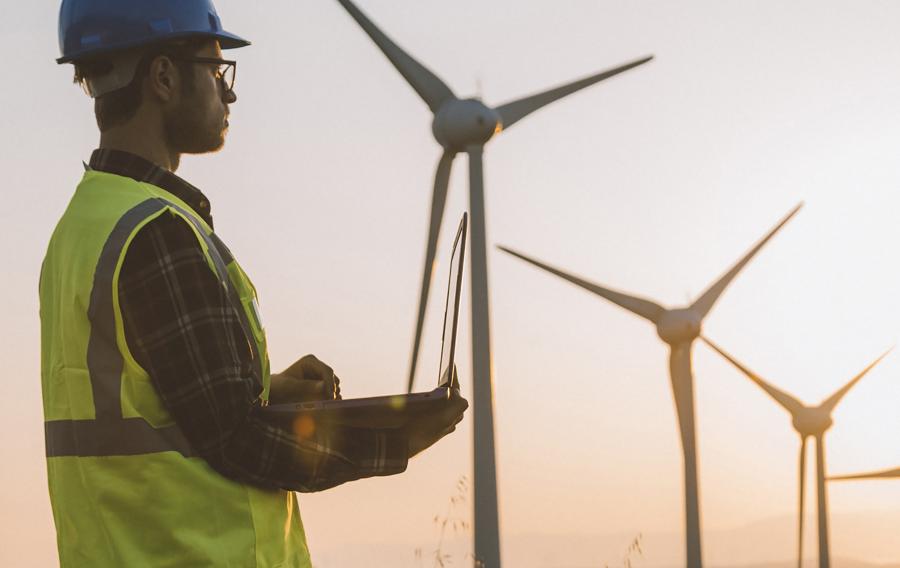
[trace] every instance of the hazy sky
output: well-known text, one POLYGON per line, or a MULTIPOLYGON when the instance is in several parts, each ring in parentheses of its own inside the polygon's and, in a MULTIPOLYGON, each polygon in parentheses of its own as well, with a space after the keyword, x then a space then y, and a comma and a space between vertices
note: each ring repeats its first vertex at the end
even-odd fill
MULTIPOLYGON (((655 61, 541 110, 489 143, 485 155, 488 238, 607 285, 677 306, 700 293, 795 204, 805 200, 805 208, 752 262, 712 310, 704 331, 770 381, 814 404, 842 385, 900 337, 900 32, 900 5, 890 2, 665 2, 358 0, 370 17, 456 91, 497 104, 652 53, 655 61)), ((310 351, 335 366, 347 397, 403 390, 413 331, 433 173, 441 151, 431 136, 429 111, 336 1, 216 1, 226 28, 255 42, 233 54, 239 61, 229 143, 219 155, 186 158, 179 173, 211 196, 217 229, 256 282, 275 370, 310 351)), ((489 256, 502 534, 507 556, 521 534, 680 532, 682 521, 681 454, 667 372, 667 353, 651 326, 603 300, 492 249, 489 256)), ((5 363, 7 391, 0 404, 0 565, 45 566, 56 556, 44 468, 36 282, 46 243, 97 140, 90 100, 71 84, 71 68, 55 65, 57 1, 9 3, 0 22, 5 64, 0 110, 0 157, 7 179, 0 216, 0 252, 7 270, 0 286, 5 321, 0 356, 5 363)), ((716 532, 795 512, 798 439, 785 412, 707 348, 694 346, 702 512, 712 547, 716 532)), ((471 470, 470 416, 458 432, 412 463, 403 476, 355 483, 300 500, 312 550, 328 566, 326 551, 379 542, 434 544, 433 515, 444 512, 456 480, 471 470)), ((900 466, 900 354, 892 354, 844 399, 828 437, 828 467, 834 473, 900 466)), ((441 244, 436 292, 429 307, 418 384, 424 390, 436 380, 440 337, 440 300, 452 232, 467 203, 466 159, 456 161, 441 244)), ((831 511, 864 519, 900 508, 900 481, 832 485, 831 511)), ((462 383, 470 387, 468 311, 460 329, 462 383)), ((835 535, 834 555, 847 554, 845 535, 835 535)), ((887 549, 878 558, 900 560, 900 548, 887 549)), ((783 558, 794 555, 788 538, 783 558)))

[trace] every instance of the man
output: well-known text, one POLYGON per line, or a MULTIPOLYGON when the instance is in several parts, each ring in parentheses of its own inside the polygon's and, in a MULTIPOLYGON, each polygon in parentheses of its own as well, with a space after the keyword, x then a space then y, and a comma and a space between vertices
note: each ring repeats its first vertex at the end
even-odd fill
POLYGON ((340 397, 340 383, 330 367, 308 355, 280 374, 271 374, 253 284, 212 229, 211 204, 202 192, 174 174, 182 154, 214 152, 223 146, 234 90, 235 62, 222 59, 221 49, 244 47, 248 42, 223 30, 211 0, 63 0, 60 16, 61 63, 74 63, 76 79, 94 99, 101 142, 52 237, 41 272, 42 378, 49 483, 61 565, 101 567, 203 566, 254 567, 310 567, 305 537, 293 491, 319 491, 354 479, 403 472, 409 457, 428 447, 454 428, 468 404, 457 396, 441 412, 406 430, 296 428, 273 421, 262 409, 269 403, 340 397))

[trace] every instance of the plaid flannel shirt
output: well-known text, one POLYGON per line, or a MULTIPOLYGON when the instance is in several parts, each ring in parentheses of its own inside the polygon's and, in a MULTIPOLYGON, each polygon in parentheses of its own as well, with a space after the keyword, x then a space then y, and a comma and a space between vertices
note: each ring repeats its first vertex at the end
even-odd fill
MULTIPOLYGON (((126 253, 119 279, 119 295, 127 343, 137 362, 147 371, 162 401, 197 453, 221 474, 232 479, 265 488, 279 488, 304 492, 320 491, 355 479, 404 472, 408 460, 406 437, 398 431, 351 428, 295 432, 292 424, 271 419, 257 404, 259 393, 251 371, 251 356, 236 313, 212 271, 191 229, 181 220, 165 214, 143 226, 126 253)), ((93 152, 89 168, 153 184, 182 199, 212 226, 209 202, 201 191, 174 174, 130 153, 101 149, 93 152)))

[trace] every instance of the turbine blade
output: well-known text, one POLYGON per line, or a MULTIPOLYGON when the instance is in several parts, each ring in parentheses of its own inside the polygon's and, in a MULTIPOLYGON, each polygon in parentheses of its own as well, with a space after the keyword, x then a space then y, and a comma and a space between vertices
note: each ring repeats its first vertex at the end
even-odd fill
POLYGON ((806 450, 807 438, 801 435, 801 445, 799 463, 799 509, 798 532, 798 568, 802 568, 804 525, 804 515, 806 467, 806 450))
POLYGON ((428 239, 427 241, 416 327, 408 381, 408 392, 412 392, 418 357, 427 303, 434 265, 437 244, 448 191, 448 187, 452 164, 455 154, 451 152, 445 152, 440 159, 436 172, 432 200, 428 239))
POLYGON ((602 287, 567 273, 503 246, 498 245, 497 248, 558 276, 610 301, 629 311, 650 321, 655 324, 666 309, 651 301, 602 287))
POLYGON ((413 58, 388 37, 361 11, 349 0, 337 0, 367 34, 393 65, 426 103, 434 114, 445 101, 456 98, 450 88, 432 72, 413 58))
POLYGON ((800 203, 786 216, 735 265, 715 282, 702 296, 695 301, 691 308, 699 313, 702 317, 707 314, 732 280, 771 238, 798 212, 804 203, 800 203))
POLYGON ((761 377, 750 370, 721 348, 704 336, 700 338, 710 347, 716 351, 772 397, 777 402, 789 412, 794 415, 805 407, 799 400, 765 381, 761 377))
POLYGON ((690 346, 680 346, 672 346, 669 363, 670 369, 670 379, 672 383, 673 393, 682 441, 683 449, 687 452, 693 444, 694 437, 693 426, 693 385, 690 346))
POLYGON ((503 129, 507 129, 523 118, 541 108, 559 99, 592 85, 650 61, 654 56, 649 56, 631 62, 552 89, 504 104, 495 109, 501 117, 503 129))
POLYGON ((900 478, 900 468, 889 470, 874 472, 828 477, 829 481, 853 480, 874 479, 879 479, 900 478))
POLYGON ((821 407, 825 409, 830 413, 837 405, 847 393, 852 388, 873 368, 893 350, 893 346, 875 360, 843 387, 822 403, 821 407))

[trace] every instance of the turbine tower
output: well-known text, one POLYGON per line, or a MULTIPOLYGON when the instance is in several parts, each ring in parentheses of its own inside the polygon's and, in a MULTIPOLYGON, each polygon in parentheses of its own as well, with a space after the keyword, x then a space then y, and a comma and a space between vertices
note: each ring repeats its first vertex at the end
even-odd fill
POLYGON ((807 406, 796 398, 769 384, 707 338, 702 336, 703 341, 726 359, 761 388, 791 414, 793 426, 800 436, 801 442, 799 461, 799 508, 798 531, 798 568, 802 568, 805 480, 806 456, 806 446, 808 438, 813 437, 816 442, 816 461, 819 562, 819 568, 830 568, 830 555, 827 506, 824 436, 833 424, 831 415, 838 404, 849 391, 854 386, 876 365, 887 355, 890 350, 880 356, 838 391, 817 406, 807 406))
POLYGON ((801 203, 785 217, 736 264, 718 280, 691 305, 683 308, 668 309, 652 301, 603 287, 567 273, 502 246, 498 247, 502 250, 588 290, 655 324, 659 337, 670 346, 670 376, 680 430, 684 457, 686 560, 686 568, 700 568, 702 564, 701 537, 697 464, 691 348, 695 339, 700 336, 703 320, 723 292, 733 279, 756 254, 800 209, 801 203))
POLYGON ((492 376, 490 342, 489 308, 482 157, 484 144, 494 136, 539 109, 559 99, 651 60, 649 56, 594 75, 492 108, 475 99, 459 99, 443 81, 404 51, 389 38, 349 0, 338 0, 346 10, 423 100, 434 115, 432 130, 434 137, 443 148, 435 176, 428 236, 408 382, 408 391, 412 391, 438 238, 445 205, 452 162, 459 152, 468 153, 471 221, 471 298, 472 320, 474 442, 474 512, 475 558, 485 568, 499 568, 500 560, 493 416, 492 376))

